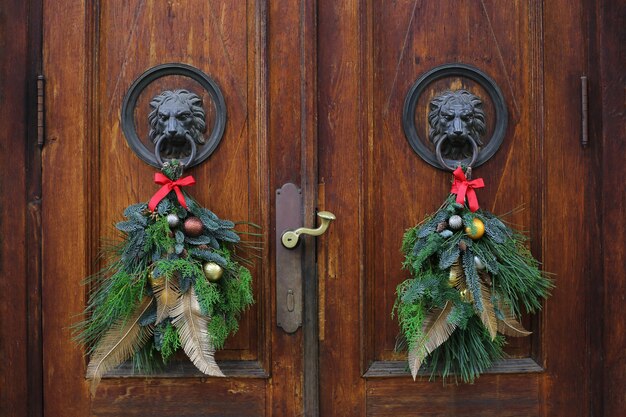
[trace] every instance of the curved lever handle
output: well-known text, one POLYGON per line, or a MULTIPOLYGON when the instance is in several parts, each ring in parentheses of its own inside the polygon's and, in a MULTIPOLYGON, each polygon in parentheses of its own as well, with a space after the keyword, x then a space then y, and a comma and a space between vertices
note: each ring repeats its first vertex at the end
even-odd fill
POLYGON ((315 229, 306 228, 302 227, 297 229, 293 231, 288 231, 284 232, 281 238, 282 243, 284 247, 291 249, 295 248, 298 244, 300 235, 303 234, 314 236, 318 236, 323 234, 327 229, 332 221, 336 219, 336 217, 333 213, 326 211, 322 211, 317 213, 317 215, 320 219, 321 223, 319 227, 315 229))

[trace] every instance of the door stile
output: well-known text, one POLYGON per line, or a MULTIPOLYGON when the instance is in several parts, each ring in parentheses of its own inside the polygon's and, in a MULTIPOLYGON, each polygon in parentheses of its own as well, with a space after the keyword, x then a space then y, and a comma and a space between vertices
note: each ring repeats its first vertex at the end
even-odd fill
MULTIPOLYGON (((317 124, 317 0, 304 0, 301 5, 301 24, 300 29, 301 45, 301 68, 302 114, 302 182, 304 217, 304 226, 314 228, 317 220, 316 212, 327 208, 318 206, 318 147, 317 124)), ((304 417, 319 417, 319 326, 318 313, 319 299, 316 257, 316 243, 325 237, 314 239, 308 239, 303 248, 303 321, 304 345, 304 417)))
POLYGON ((26 159, 27 209, 28 220, 26 224, 26 252, 27 256, 26 269, 28 321, 27 325, 28 333, 28 368, 28 417, 38 417, 43 415, 43 379, 42 308, 42 294, 41 289, 42 281, 42 231, 41 227, 42 193, 42 149, 45 143, 45 81, 42 58, 43 30, 43 0, 34 0, 29 3, 27 18, 29 22, 28 29, 27 76, 28 80, 26 110, 28 117, 28 130, 26 159), (41 108, 37 105, 43 100, 41 108))
POLYGON ((85 62, 86 50, 92 45, 87 41, 89 16, 85 2, 74 2, 69 9, 64 2, 45 2, 43 22, 44 33, 43 66, 46 70, 48 94, 46 100, 47 143, 42 152, 42 195, 46 205, 42 213, 42 312, 44 319, 42 335, 43 347, 43 386, 45 395, 44 415, 55 416, 66 415, 87 416, 90 410, 88 386, 83 377, 85 373, 85 360, 80 349, 67 347, 72 339, 68 324, 71 318, 83 310, 85 303, 85 292, 74 285, 74 280, 58 278, 87 276, 89 270, 87 241, 90 219, 85 208, 87 204, 85 171, 90 150, 88 133, 89 107, 85 98, 89 96, 87 79, 89 68, 85 62), (73 71, 67 70, 70 61, 73 71))

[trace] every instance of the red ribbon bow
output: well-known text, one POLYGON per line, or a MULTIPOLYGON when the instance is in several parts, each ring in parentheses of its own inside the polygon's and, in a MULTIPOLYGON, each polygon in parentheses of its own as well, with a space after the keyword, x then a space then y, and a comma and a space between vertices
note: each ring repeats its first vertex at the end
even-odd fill
POLYGON ((187 186, 195 184, 195 179, 191 176, 189 176, 173 181, 161 173, 155 173, 154 182, 163 186, 153 195, 154 196, 150 199, 148 207, 150 211, 154 211, 161 200, 167 196, 173 189, 177 196, 179 203, 187 210, 187 205, 183 195, 179 187, 187 186))
POLYGON ((451 193, 456 194, 456 203, 464 205, 465 202, 466 195, 471 213, 478 210, 479 206, 476 194, 474 189, 484 187, 484 182, 482 178, 473 179, 468 181, 461 167, 458 167, 453 173, 454 177, 454 181, 451 189, 451 193))

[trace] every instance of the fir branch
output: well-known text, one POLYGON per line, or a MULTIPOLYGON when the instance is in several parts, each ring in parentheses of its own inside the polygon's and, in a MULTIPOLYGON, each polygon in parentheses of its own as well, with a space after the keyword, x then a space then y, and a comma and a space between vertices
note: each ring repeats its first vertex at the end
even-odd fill
POLYGON ((456 262, 460 255, 460 251, 458 245, 459 238, 460 234, 456 234, 447 241, 445 246, 443 246, 439 252, 439 261, 438 265, 441 270, 445 270, 449 268, 456 262))
POLYGON ((197 237, 185 236, 185 243, 187 243, 191 245, 205 245, 210 243, 212 238, 208 235, 201 235, 197 237))
POLYGON ((481 290, 478 273, 477 272, 473 252, 469 248, 462 254, 462 263, 467 285, 472 295, 475 307, 478 313, 482 312, 484 307, 482 301, 481 290))
POLYGON ((419 272, 423 267, 428 258, 440 250, 441 245, 443 244, 444 240, 439 234, 434 233, 425 238, 427 239, 425 244, 417 253, 413 253, 411 256, 407 256, 407 262, 413 274, 419 273, 419 272))
POLYGON ((218 253, 213 251, 203 250, 193 248, 188 251, 189 255, 193 257, 197 258, 206 262, 214 262, 224 268, 228 267, 228 263, 226 259, 218 253))
POLYGON ((124 210, 123 215, 127 218, 131 218, 134 213, 138 213, 141 214, 147 210, 148 206, 146 203, 138 203, 129 206, 124 210))

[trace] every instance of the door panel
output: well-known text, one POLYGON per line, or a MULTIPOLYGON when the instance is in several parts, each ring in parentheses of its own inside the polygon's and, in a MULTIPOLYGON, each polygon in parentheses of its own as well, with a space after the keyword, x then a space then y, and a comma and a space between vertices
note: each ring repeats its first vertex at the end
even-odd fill
MULTIPOLYGON (((273 249, 266 242, 273 242, 273 190, 288 182, 300 183, 301 159, 283 156, 300 154, 305 137, 300 120, 303 70, 299 67, 302 45, 299 39, 304 7, 292 1, 268 10, 264 1, 242 2, 216 1, 126 2, 122 3, 58 1, 44 3, 44 63, 48 80, 47 119, 49 140, 44 153, 46 212, 43 219, 44 255, 43 303, 45 415, 234 415, 297 415, 302 409, 302 332, 289 336, 276 327, 273 312, 273 249), (184 356, 147 380, 125 364, 103 379, 94 398, 90 398, 84 378, 86 362, 81 349, 72 343, 69 326, 84 309, 86 296, 81 279, 99 269, 98 254, 100 245, 117 234, 112 226, 128 204, 148 200, 157 189, 152 180, 154 170, 129 151, 120 126, 121 101, 134 80, 150 67, 168 62, 187 62, 213 77, 224 94, 228 117, 225 133, 215 153, 206 162, 188 171, 198 182, 189 192, 222 218, 261 224, 265 245, 261 256, 252 269, 256 304, 242 316, 239 331, 216 356, 227 378, 204 378, 184 356), (270 33, 276 45, 285 42, 278 50, 266 44, 270 33), (282 19, 270 26, 270 14, 280 15, 282 19), (271 99, 281 104, 268 109, 267 102, 271 99), (280 140, 268 141, 269 133, 280 140), (287 110, 291 117, 283 122, 287 110)), ((160 78, 139 101, 137 128, 143 139, 147 132, 146 108, 153 95, 165 89, 198 87, 185 78, 160 78)))
MULTIPOLYGON (((592 153, 585 153, 578 144, 579 77, 585 70, 575 50, 555 51, 565 45, 582 44, 580 24, 583 11, 579 5, 519 1, 503 3, 488 1, 346 1, 319 1, 319 68, 319 177, 324 189, 322 207, 335 213, 338 219, 327 240, 320 241, 319 269, 320 291, 320 359, 321 415, 525 415, 583 415, 587 412, 570 404, 590 400, 585 390, 591 367, 580 346, 589 346, 587 288, 592 285, 584 271, 594 269, 598 249, 583 243, 571 226, 596 215, 596 199, 570 196, 573 207, 564 215, 558 200, 565 198, 563 173, 576 168, 590 175, 595 166, 592 153), (475 66, 490 75, 502 90, 509 112, 508 127, 503 144, 493 158, 473 172, 485 180, 486 188, 478 192, 481 206, 497 214, 515 212, 506 218, 530 235, 532 251, 555 276, 557 287, 541 315, 525 318, 533 336, 509 341, 506 351, 510 355, 472 385, 441 384, 441 379, 430 383, 427 376, 412 382, 404 354, 394 353, 398 324, 391 316, 396 286, 409 276, 401 267, 400 245, 404 231, 438 208, 450 189, 451 175, 430 166, 412 151, 402 129, 402 111, 406 93, 419 76, 440 64, 461 62, 475 66), (555 384, 554 380, 566 374, 567 382, 555 384)), ((435 92, 429 92, 416 118, 422 136, 427 137, 426 105, 435 92)), ((457 78, 434 83, 436 88, 476 88, 472 83, 457 78)), ((585 229, 583 240, 589 243, 596 232, 585 229)), ((493 111, 486 106, 487 119, 494 118, 493 111)))
MULTIPOLYGON (((197 179, 197 185, 188 191, 221 218, 237 219, 262 224, 267 217, 262 214, 267 211, 268 197, 263 183, 267 178, 268 166, 260 164, 263 144, 255 127, 258 106, 256 93, 258 82, 254 75, 256 40, 254 19, 246 14, 255 10, 255 3, 239 2, 231 8, 220 2, 159 3, 138 1, 125 3, 123 9, 110 2, 103 2, 94 18, 98 28, 95 48, 98 52, 93 75, 94 88, 98 105, 95 156, 90 162, 106 175, 96 176, 91 183, 91 203, 97 208, 90 223, 100 228, 93 235, 111 239, 116 236, 110 225, 118 221, 120 214, 129 203, 146 200, 156 190, 151 180, 154 168, 140 161, 134 153, 129 152, 120 124, 120 105, 131 83, 145 70, 161 63, 180 62, 203 68, 218 83, 225 98, 228 123, 222 140, 210 160, 188 171, 197 179)), ((218 357, 222 359, 264 360, 258 356, 258 343, 264 343, 263 322, 257 318, 265 300, 255 294, 256 303, 241 320, 239 330, 218 357)), ((152 84, 139 98, 136 121, 140 137, 147 140, 149 101, 163 90, 183 87, 201 93, 201 86, 182 77, 163 77, 152 84)), ((257 288, 267 282, 259 263, 253 271, 257 288)), ((204 107, 208 110, 207 133, 213 127, 210 123, 211 100, 204 96, 204 107)))

